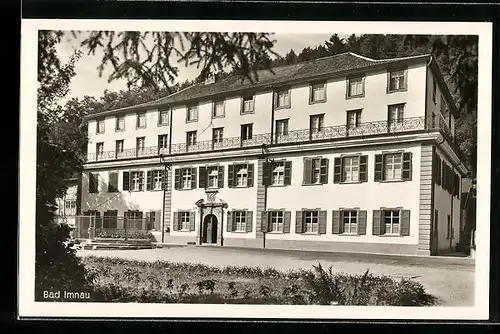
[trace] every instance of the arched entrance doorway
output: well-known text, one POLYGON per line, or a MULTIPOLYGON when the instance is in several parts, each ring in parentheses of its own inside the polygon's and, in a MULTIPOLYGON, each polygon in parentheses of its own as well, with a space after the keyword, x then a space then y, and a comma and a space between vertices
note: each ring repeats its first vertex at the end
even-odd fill
POLYGON ((202 243, 208 243, 212 244, 217 242, 217 217, 213 214, 208 214, 204 219, 203 223, 202 234, 202 243))

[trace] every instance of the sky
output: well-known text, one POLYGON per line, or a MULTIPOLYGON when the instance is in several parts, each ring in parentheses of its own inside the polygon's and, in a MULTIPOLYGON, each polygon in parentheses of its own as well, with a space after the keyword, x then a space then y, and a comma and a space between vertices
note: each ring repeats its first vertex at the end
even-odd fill
MULTIPOLYGON (((104 90, 117 91, 127 89, 125 80, 116 80, 108 83, 107 78, 111 71, 104 72, 99 79, 97 68, 102 57, 102 53, 97 53, 93 56, 85 53, 77 63, 75 69, 76 75, 72 80, 69 93, 62 103, 72 98, 82 98, 87 95, 92 96, 98 99, 103 95, 104 90)), ((304 47, 315 47, 323 43, 328 40, 332 33, 326 34, 275 34, 271 37, 276 41, 273 50, 283 56, 292 48, 298 54, 304 47)), ((62 61, 66 61, 73 52, 78 49, 79 41, 74 39, 68 40, 63 38, 57 49, 58 55, 62 61)), ((182 82, 188 79, 194 79, 197 75, 199 71, 196 66, 186 67, 179 62, 179 72, 178 81, 182 82)), ((347 37, 349 35, 339 34, 340 38, 347 37)))

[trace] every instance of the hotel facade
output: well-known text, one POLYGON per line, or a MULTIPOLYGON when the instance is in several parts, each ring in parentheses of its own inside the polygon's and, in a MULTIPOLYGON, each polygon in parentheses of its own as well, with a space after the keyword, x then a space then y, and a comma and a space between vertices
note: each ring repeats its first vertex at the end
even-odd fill
POLYGON ((83 214, 109 218, 104 228, 121 229, 123 219, 145 218, 156 242, 170 244, 209 244, 220 246, 423 255, 434 255, 450 251, 458 244, 462 223, 460 206, 461 180, 468 172, 463 157, 455 141, 455 125, 459 114, 435 61, 431 55, 392 59, 376 60, 349 53, 342 54, 259 72, 254 81, 232 76, 194 85, 156 101, 88 116, 88 154, 82 177, 81 208, 83 214))

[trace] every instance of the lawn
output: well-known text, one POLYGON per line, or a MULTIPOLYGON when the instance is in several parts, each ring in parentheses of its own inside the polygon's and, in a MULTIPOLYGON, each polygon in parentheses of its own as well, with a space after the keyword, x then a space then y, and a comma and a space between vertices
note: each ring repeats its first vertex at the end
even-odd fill
POLYGON ((150 262, 112 258, 89 256, 82 259, 93 282, 92 301, 121 302, 171 303, 252 304, 310 304, 333 305, 374 305, 419 306, 433 305, 435 299, 427 294, 420 283, 410 279, 397 279, 387 276, 374 276, 367 271, 364 275, 350 275, 332 272, 330 268, 322 268, 319 264, 309 270, 281 271, 271 268, 240 266, 213 267, 199 264, 160 261, 150 262))

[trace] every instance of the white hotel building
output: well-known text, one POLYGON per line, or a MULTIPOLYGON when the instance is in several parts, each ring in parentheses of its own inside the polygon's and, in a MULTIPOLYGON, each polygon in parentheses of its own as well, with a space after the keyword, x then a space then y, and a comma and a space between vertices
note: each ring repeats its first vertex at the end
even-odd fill
MULTIPOLYGON (((461 180, 468 172, 455 140, 455 128, 458 112, 436 63, 431 55, 381 60, 373 60, 350 52, 298 64, 273 68, 274 73, 260 70, 258 80, 253 83, 234 76, 199 84, 152 102, 88 116, 88 157, 83 173, 81 209, 84 214, 112 217, 148 218, 156 242, 171 244, 211 244, 219 246, 431 255, 452 250, 458 242, 461 228, 460 206, 461 180)), ((110 228, 122 228, 111 219, 110 228)))

